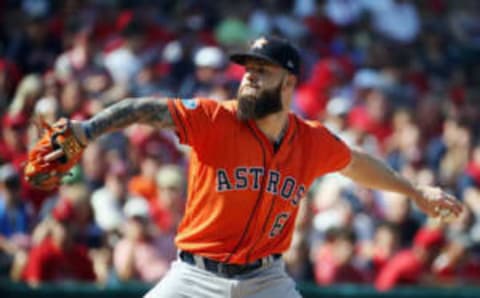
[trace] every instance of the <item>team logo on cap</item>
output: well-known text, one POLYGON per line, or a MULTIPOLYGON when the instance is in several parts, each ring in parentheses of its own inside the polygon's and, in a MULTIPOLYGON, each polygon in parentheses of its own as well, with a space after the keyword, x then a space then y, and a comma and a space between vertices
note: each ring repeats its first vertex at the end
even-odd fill
POLYGON ((252 49, 258 49, 256 48, 260 49, 264 47, 268 42, 268 40, 266 38, 262 37, 254 41, 254 43, 252 45, 252 49))

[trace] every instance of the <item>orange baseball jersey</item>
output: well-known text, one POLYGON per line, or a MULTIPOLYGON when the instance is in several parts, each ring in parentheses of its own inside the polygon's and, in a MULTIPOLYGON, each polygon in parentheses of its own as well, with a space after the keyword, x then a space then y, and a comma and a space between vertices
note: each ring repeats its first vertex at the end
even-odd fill
POLYGON ((244 264, 269 255, 286 251, 289 247, 300 200, 304 197, 309 186, 316 177, 344 168, 350 160, 350 149, 318 122, 306 122, 290 112, 287 131, 278 150, 274 151, 273 145, 259 129, 254 121, 241 122, 236 117, 237 101, 218 102, 199 98, 184 100, 176 99, 169 100, 168 106, 176 127, 180 142, 192 147, 188 181, 188 195, 185 214, 179 226, 175 244, 180 249, 222 262, 244 264))

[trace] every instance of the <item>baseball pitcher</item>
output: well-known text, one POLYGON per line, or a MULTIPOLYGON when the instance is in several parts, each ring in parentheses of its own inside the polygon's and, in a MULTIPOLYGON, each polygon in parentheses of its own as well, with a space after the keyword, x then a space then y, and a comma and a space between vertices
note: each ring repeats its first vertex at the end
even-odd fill
POLYGON ((178 260, 173 263, 169 272, 145 297, 149 298, 186 297, 300 297, 292 279, 286 274, 281 256, 289 248, 298 209, 311 182, 317 177, 333 172, 339 172, 366 187, 402 193, 410 197, 428 216, 448 218, 456 217, 461 211, 461 205, 450 195, 437 188, 412 184, 378 160, 356 149, 348 147, 317 121, 304 121, 289 111, 300 68, 299 52, 288 41, 274 37, 263 37, 254 41, 247 52, 232 55, 230 60, 244 66, 246 71, 239 87, 236 100, 220 102, 202 98, 187 99, 133 98, 124 100, 102 111, 87 121, 76 122, 63 119, 52 126, 29 156, 30 160, 25 172, 26 178, 37 187, 48 189, 57 187, 61 178, 78 160, 85 146, 100 135, 124 128, 133 123, 145 123, 161 128, 174 129, 182 143, 192 147, 189 173, 188 196, 185 214, 179 227, 176 242, 178 249, 178 260))

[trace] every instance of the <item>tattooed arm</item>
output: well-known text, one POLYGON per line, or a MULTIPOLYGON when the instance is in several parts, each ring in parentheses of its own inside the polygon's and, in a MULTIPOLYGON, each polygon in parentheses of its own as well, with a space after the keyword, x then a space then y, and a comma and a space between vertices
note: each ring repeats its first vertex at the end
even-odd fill
MULTIPOLYGON (((72 121, 72 127, 73 133, 78 139, 78 141, 84 145, 103 134, 124 128, 134 123, 141 123, 150 124, 160 128, 174 128, 174 124, 167 106, 167 99, 149 98, 133 98, 126 99, 111 106, 100 112, 90 119, 86 121, 72 121)), ((64 149, 60 148, 44 156, 44 161, 49 162, 60 158, 65 155, 64 149)), ((50 175, 57 175, 54 170, 50 175)))
POLYGON ((74 133, 79 137, 80 141, 85 144, 105 133, 110 132, 124 128, 134 123, 140 123, 149 124, 159 128, 175 128, 174 124, 167 106, 167 100, 163 98, 129 98, 121 101, 107 108, 88 120, 81 122, 73 122, 74 133))

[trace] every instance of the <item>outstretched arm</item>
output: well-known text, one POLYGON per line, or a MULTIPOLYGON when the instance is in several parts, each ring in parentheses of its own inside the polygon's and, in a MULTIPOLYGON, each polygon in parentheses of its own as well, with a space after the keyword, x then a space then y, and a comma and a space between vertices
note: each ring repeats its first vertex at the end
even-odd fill
MULTIPOLYGON (((167 99, 163 98, 155 98, 150 97, 146 98, 133 98, 125 99, 103 110, 88 120, 84 121, 72 121, 72 130, 82 145, 86 145, 91 141, 105 133, 112 132, 126 127, 134 123, 140 123, 149 124, 159 128, 175 128, 175 126, 167 105, 167 99)), ((63 149, 59 149, 44 156, 47 162, 58 159, 64 155, 63 149)))
POLYGON ((402 193, 412 199, 423 212, 432 217, 445 216, 449 213, 458 216, 462 209, 461 205, 454 197, 438 188, 435 187, 414 185, 389 167, 384 163, 368 154, 356 149, 351 149, 352 157, 350 163, 340 173, 364 187, 387 191, 402 193))
POLYGON ((134 123, 145 123, 161 128, 174 128, 174 123, 168 109, 168 99, 146 98, 133 98, 124 100, 105 109, 87 121, 70 121, 66 119, 61 119, 50 125, 40 119, 40 124, 44 129, 44 133, 34 147, 29 151, 28 160, 24 170, 25 179, 35 187, 45 190, 52 190, 59 186, 62 178, 80 159, 84 148, 89 142, 103 134, 124 128, 134 123))
POLYGON ((134 123, 140 123, 149 124, 159 128, 174 128, 174 123, 167 106, 167 99, 163 99, 148 97, 150 98, 131 98, 123 100, 107 108, 88 120, 83 122, 74 122, 74 126, 75 132, 82 142, 85 144, 89 141, 94 139, 105 133, 110 132, 124 128, 134 123))

